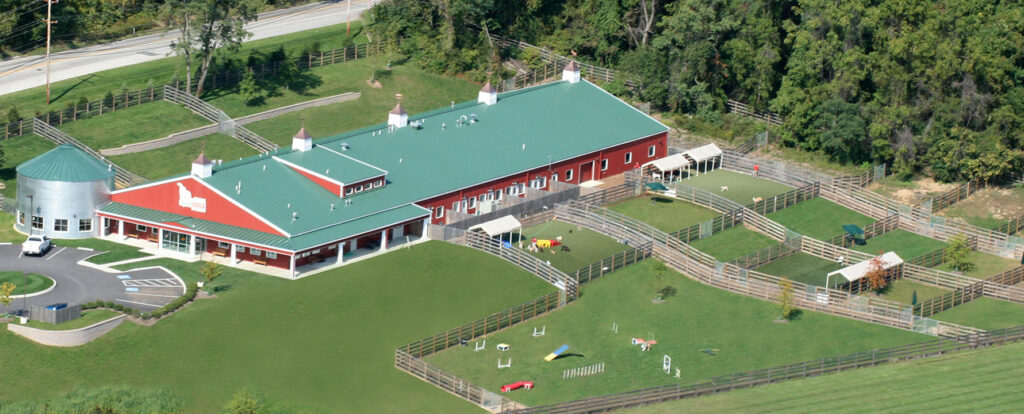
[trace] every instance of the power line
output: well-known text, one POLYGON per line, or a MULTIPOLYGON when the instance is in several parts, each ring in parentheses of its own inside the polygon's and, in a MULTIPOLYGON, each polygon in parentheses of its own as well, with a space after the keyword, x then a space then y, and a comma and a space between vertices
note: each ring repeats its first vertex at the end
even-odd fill
POLYGON ((5 20, 12 18, 16 19, 25 14, 29 13, 33 13, 43 7, 46 3, 39 3, 32 1, 12 10, 2 13, 0 16, 5 20), (37 6, 33 9, 19 13, 17 12, 29 5, 33 5, 37 6))

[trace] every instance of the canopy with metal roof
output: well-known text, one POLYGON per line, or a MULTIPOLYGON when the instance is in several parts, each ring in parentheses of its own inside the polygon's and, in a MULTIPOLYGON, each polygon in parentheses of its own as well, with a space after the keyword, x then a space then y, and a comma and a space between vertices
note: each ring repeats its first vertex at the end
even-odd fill
POLYGON ((472 227, 468 230, 481 230, 489 236, 492 237, 511 232, 521 229, 521 223, 516 220, 513 216, 508 215, 472 227))
POLYGON ((675 154, 666 157, 654 160, 644 164, 644 166, 651 166, 662 172, 678 170, 692 164, 692 161, 688 159, 682 154, 675 154))
MULTIPOLYGON (((872 261, 875 259, 870 259, 858 263, 826 274, 829 277, 836 275, 842 275, 848 281, 852 282, 860 279, 866 276, 873 266, 872 261)), ((883 270, 889 270, 904 263, 903 259, 899 257, 896 253, 890 251, 876 258, 880 258, 883 270)))
POLYGON ((81 182, 98 181, 112 179, 115 173, 110 166, 81 150, 69 144, 63 144, 33 159, 19 165, 16 169, 18 174, 35 179, 48 181, 81 182))
POLYGON ((723 154, 722 150, 716 145, 712 143, 693 149, 687 151, 683 153, 685 155, 695 162, 702 162, 722 156, 723 154))

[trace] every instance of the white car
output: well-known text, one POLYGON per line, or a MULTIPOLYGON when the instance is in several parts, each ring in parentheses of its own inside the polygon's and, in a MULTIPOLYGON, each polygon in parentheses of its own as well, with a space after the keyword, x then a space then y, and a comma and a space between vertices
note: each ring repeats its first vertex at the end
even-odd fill
POLYGON ((26 255, 41 255, 50 249, 51 245, 51 240, 49 237, 40 235, 32 235, 22 244, 22 252, 26 255))

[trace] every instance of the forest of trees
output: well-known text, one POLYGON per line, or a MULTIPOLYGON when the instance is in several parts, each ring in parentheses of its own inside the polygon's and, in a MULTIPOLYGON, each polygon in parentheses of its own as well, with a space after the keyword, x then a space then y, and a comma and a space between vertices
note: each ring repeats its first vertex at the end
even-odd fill
POLYGON ((904 175, 923 170, 946 182, 978 177, 996 182, 1021 172, 1024 160, 1024 3, 986 0, 391 0, 379 3, 371 13, 374 32, 402 40, 402 52, 423 67, 437 72, 460 73, 479 79, 500 73, 500 52, 492 48, 483 32, 494 33, 548 47, 564 55, 576 50, 580 59, 621 70, 638 86, 606 85, 610 90, 652 103, 663 110, 691 114, 708 123, 720 122, 727 98, 743 101, 757 109, 779 112, 785 123, 775 131, 783 144, 821 153, 843 163, 888 162, 904 175))

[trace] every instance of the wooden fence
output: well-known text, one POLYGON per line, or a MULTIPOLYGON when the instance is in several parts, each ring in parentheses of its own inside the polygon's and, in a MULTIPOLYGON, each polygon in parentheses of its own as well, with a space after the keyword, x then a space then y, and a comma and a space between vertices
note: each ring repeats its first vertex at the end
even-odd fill
POLYGON ((975 179, 961 184, 956 188, 930 199, 931 203, 931 211, 936 212, 965 199, 985 187, 984 183, 979 179, 975 179))
POLYGON ((218 108, 186 92, 169 85, 164 85, 164 96, 167 101, 179 104, 212 122, 218 123, 220 132, 235 138, 260 152, 272 151, 278 149, 278 145, 254 133, 241 125, 237 125, 228 115, 218 108))
MULTIPOLYGON (((778 285, 782 278, 742 268, 732 264, 719 262, 712 257, 642 222, 603 208, 571 202, 556 207, 556 213, 560 219, 619 239, 626 238, 643 242, 652 241, 654 245, 654 255, 674 269, 700 282, 737 293, 774 302, 780 293, 778 285)), ((792 282, 797 293, 794 299, 795 305, 803 309, 819 311, 849 318, 940 336, 954 336, 982 332, 977 329, 944 322, 914 318, 906 305, 872 297, 856 297, 845 292, 792 282)))
POLYGON ((996 231, 1010 235, 1014 235, 1022 229, 1024 229, 1024 215, 1011 219, 1007 222, 997 227, 996 231))
POLYGON ((808 200, 818 197, 820 189, 820 183, 816 182, 787 192, 779 195, 746 205, 746 208, 759 214, 766 215, 793 206, 802 202, 808 200))
POLYGON ((716 217, 706 222, 698 224, 670 233, 670 236, 687 244, 700 239, 707 237, 724 230, 733 227, 737 224, 742 222, 741 210, 734 210, 716 217))
POLYGON ((114 179, 117 186, 121 187, 125 187, 145 181, 145 179, 119 166, 108 160, 96 151, 77 140, 69 135, 37 118, 34 118, 33 132, 59 145, 66 144, 70 144, 87 153, 106 164, 114 171, 115 175, 114 179))
POLYGON ((405 372, 430 384, 492 412, 508 412, 523 406, 480 386, 475 385, 422 360, 412 356, 398 348, 395 353, 395 368, 405 372))
POLYGON ((782 125, 781 117, 777 114, 769 111, 755 111, 749 108, 745 103, 730 99, 727 102, 730 112, 737 113, 743 116, 766 122, 772 125, 782 125))
POLYGON ((576 280, 579 284, 583 284, 624 267, 645 259, 651 256, 653 251, 651 242, 644 245, 628 249, 586 266, 582 267, 574 272, 576 280))
POLYGON ((925 317, 930 317, 938 313, 969 302, 984 296, 984 282, 974 284, 959 288, 942 295, 924 300, 913 306, 913 313, 918 316, 925 317))
MULTIPOLYGON (((615 80, 620 76, 619 72, 615 70, 581 62, 555 53, 547 49, 524 42, 492 34, 489 35, 492 41, 502 47, 510 47, 525 50, 535 50, 544 61, 555 64, 560 68, 570 61, 576 61, 581 70, 581 75, 588 80, 610 82, 615 80)), ((624 82, 629 86, 634 86, 630 81, 624 82)))
POLYGON ((532 273, 548 283, 565 292, 568 300, 572 300, 578 296, 578 285, 574 278, 541 260, 517 248, 504 247, 501 242, 489 237, 482 233, 473 231, 466 231, 464 239, 464 245, 473 248, 492 254, 512 263, 532 273))
POLYGON ((646 388, 615 394, 588 398, 562 403, 511 410, 506 413, 525 414, 570 414, 602 412, 617 409, 655 404, 685 398, 690 398, 770 384, 792 379, 812 377, 877 365, 937 356, 955 352, 977 349, 1017 342, 1024 339, 1024 327, 1014 327, 961 338, 956 340, 936 339, 924 342, 858 352, 836 357, 832 357, 721 376, 691 384, 677 384, 646 388))
MULTIPOLYGON (((115 95, 110 99, 102 99, 39 115, 38 118, 53 126, 57 126, 98 115, 164 99, 163 93, 168 85, 178 90, 185 90, 185 82, 180 79, 164 85, 153 86, 133 91, 128 91, 115 95)), ((297 67, 301 70, 340 63, 380 54, 382 44, 378 43, 366 43, 298 57, 294 58, 297 67)), ((206 86, 210 89, 232 86, 240 81, 251 68, 258 79, 276 75, 283 62, 270 62, 247 68, 210 74, 206 79, 206 86)), ((33 132, 31 117, 4 125, 0 141, 33 132)), ((194 91, 198 83, 198 77, 194 77, 190 89, 194 91)))
POLYGON ((784 242, 771 246, 767 247, 733 260, 728 263, 738 266, 745 269, 752 269, 767 264, 784 257, 800 252, 799 239, 794 239, 797 241, 784 242))
POLYGON ((986 279, 986 281, 1010 286, 1016 285, 1024 281, 1024 265, 1007 271, 986 279))

